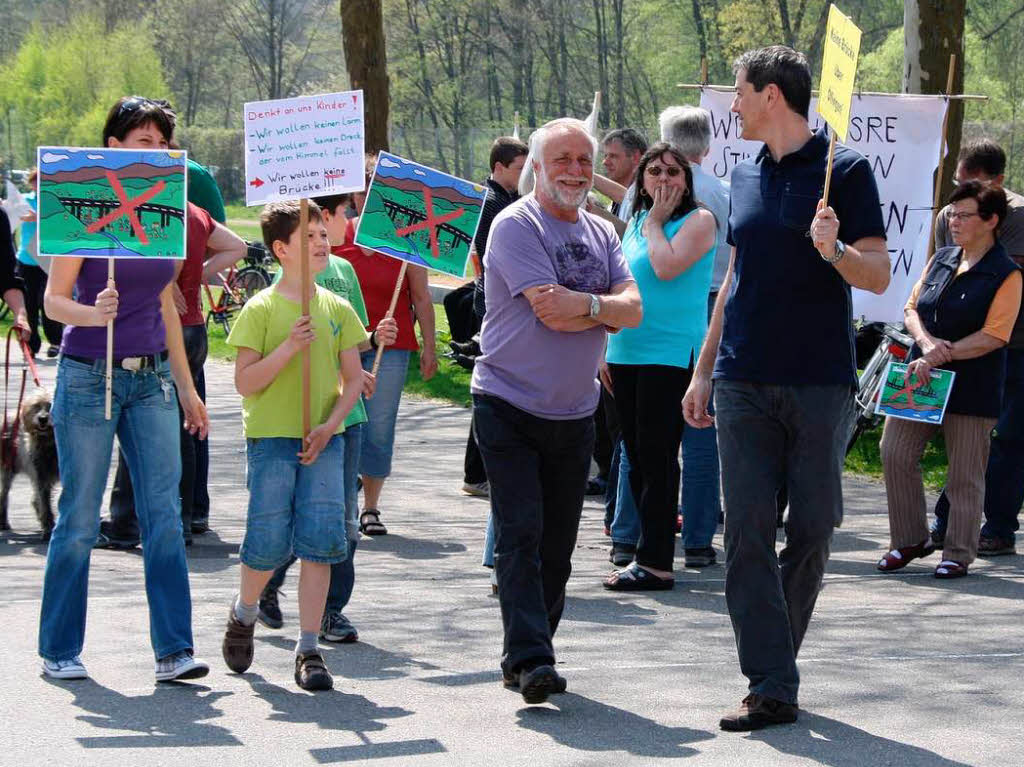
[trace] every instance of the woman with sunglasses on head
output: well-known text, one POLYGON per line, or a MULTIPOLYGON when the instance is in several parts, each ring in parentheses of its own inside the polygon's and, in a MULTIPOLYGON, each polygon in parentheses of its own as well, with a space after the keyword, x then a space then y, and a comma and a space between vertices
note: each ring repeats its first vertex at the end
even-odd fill
MULTIPOLYGON (((209 666, 193 657, 190 592, 179 508, 180 451, 178 401, 188 430, 205 437, 210 422, 191 378, 172 290, 180 262, 164 259, 117 259, 114 285, 107 285, 107 259, 71 257, 53 258, 45 300, 47 314, 66 325, 57 375, 52 414, 63 485, 59 501, 59 515, 48 550, 40 620, 39 643, 43 674, 53 678, 80 679, 88 676, 80 657, 84 642, 90 555, 99 530, 99 517, 115 433, 126 457, 134 487, 143 543, 144 570, 157 681, 193 679, 207 675, 209 666), (113 321, 112 419, 104 418, 107 322, 113 321)), ((167 149, 174 125, 160 103, 137 97, 119 99, 108 115, 102 138, 106 147, 148 150, 167 149)))
POLYGON ((716 246, 716 218, 694 198, 692 172, 683 154, 666 142, 658 142, 647 151, 639 164, 635 183, 636 208, 623 237, 622 248, 641 293, 644 312, 640 326, 609 336, 603 380, 612 392, 619 415, 624 446, 630 466, 630 483, 640 516, 640 535, 633 564, 612 574, 603 584, 610 590, 652 590, 673 588, 673 563, 680 476, 678 453, 684 424, 680 405, 707 330, 707 301, 716 246))
MULTIPOLYGON (((933 575, 943 579, 964 577, 978 552, 979 530, 985 499, 985 475, 991 441, 990 436, 1000 414, 1005 379, 1006 351, 1021 305, 1022 274, 998 239, 999 228, 1007 214, 1007 197, 1001 188, 970 180, 957 186, 950 198, 949 229, 954 245, 936 250, 904 309, 907 329, 914 339, 905 384, 916 387, 931 380, 932 367, 956 372, 942 425, 948 462, 945 492, 950 504, 942 557, 933 575)), ((926 446, 939 429, 940 425, 888 417, 883 430, 881 449, 891 533, 890 551, 879 560, 877 569, 886 573, 901 569, 914 559, 927 556, 935 550, 929 535, 926 504, 920 462, 926 446)))

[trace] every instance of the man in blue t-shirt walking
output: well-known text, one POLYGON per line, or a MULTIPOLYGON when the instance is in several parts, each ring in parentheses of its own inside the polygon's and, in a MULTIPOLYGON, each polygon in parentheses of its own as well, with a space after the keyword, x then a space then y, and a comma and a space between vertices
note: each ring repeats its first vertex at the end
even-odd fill
POLYGON ((799 677, 795 661, 820 588, 834 528, 842 518, 842 470, 856 380, 851 310, 851 286, 882 294, 889 284, 890 268, 878 191, 866 158, 844 147, 836 148, 828 206, 822 200, 829 142, 824 130, 813 132, 807 122, 812 78, 805 56, 783 45, 746 52, 736 63, 736 95, 731 109, 742 119, 743 138, 765 141, 761 153, 736 167, 732 175, 728 241, 732 248, 731 261, 698 364, 683 402, 685 421, 696 428, 717 424, 725 507, 726 596, 743 674, 749 679, 749 692, 738 710, 720 719, 723 730, 750 730, 797 720, 799 677), (776 556, 776 494, 785 484, 791 501, 784 549, 776 556), (715 381, 715 419, 707 411, 713 377, 715 381))

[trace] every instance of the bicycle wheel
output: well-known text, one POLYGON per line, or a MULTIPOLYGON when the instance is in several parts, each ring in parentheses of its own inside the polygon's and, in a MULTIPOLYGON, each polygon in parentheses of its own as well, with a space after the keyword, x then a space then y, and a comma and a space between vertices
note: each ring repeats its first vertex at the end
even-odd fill
POLYGON ((237 272, 230 282, 231 289, 243 304, 259 292, 270 285, 269 277, 265 271, 258 267, 251 267, 247 266, 237 272))

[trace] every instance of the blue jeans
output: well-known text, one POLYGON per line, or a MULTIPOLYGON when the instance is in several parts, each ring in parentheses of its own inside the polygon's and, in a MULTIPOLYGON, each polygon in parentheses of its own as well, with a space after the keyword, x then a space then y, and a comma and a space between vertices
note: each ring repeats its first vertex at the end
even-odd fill
MULTIPOLYGON (((411 352, 405 350, 384 350, 378 371, 374 396, 365 402, 368 419, 363 437, 362 450, 360 461, 360 474, 375 478, 387 478, 391 472, 395 427, 402 391, 404 387, 411 352)), ((372 370, 376 351, 370 350, 361 354, 361 359, 364 370, 372 370)))
POLYGON ((683 458, 681 500, 680 510, 683 516, 683 527, 682 536, 684 549, 710 547, 717 528, 721 510, 718 450, 716 428, 712 426, 704 429, 685 428, 682 440, 682 454, 683 458))
POLYGON ((636 547, 640 538, 641 530, 640 516, 631 487, 630 472, 630 463, 623 443, 620 438, 615 448, 618 459, 617 490, 615 513, 611 527, 611 536, 613 543, 621 544, 636 547))
POLYGON ((136 508, 141 530, 146 591, 150 614, 150 637, 156 659, 193 647, 189 580, 181 524, 178 487, 181 473, 177 395, 166 360, 154 369, 137 372, 113 370, 112 420, 104 419, 105 361, 88 364, 62 358, 59 363, 52 413, 63 486, 58 504, 59 515, 47 553, 39 631, 39 655, 52 661, 66 660, 81 654, 84 642, 90 557, 99 529, 99 518, 115 433, 121 445, 133 483, 138 490, 136 508))
MULTIPOLYGON (((980 536, 1013 540, 1019 527, 1019 515, 1024 499, 1024 350, 1012 349, 1006 353, 1006 376, 1002 409, 993 433, 985 480, 984 522, 980 536)), ((949 503, 944 490, 935 506, 936 521, 933 527, 941 535, 945 535, 949 511, 949 503)))
MULTIPOLYGON (((365 424, 349 425, 343 434, 344 442, 344 464, 345 522, 348 541, 347 557, 344 561, 331 565, 330 583, 325 608, 325 613, 341 612, 347 606, 354 588, 354 557, 358 544, 359 529, 358 520, 359 513, 358 500, 358 472, 360 457, 360 448, 365 424)), ((286 564, 276 570, 267 588, 279 590, 283 584, 288 569, 295 560, 294 554, 286 564)))
POLYGON ((249 497, 245 535, 240 551, 240 561, 254 570, 275 570, 294 555, 305 561, 332 564, 343 561, 347 556, 343 475, 344 443, 341 435, 335 434, 329 440, 315 461, 308 465, 300 464, 297 454, 303 445, 301 439, 273 437, 247 439, 247 486, 249 497))
MULTIPOLYGON (((716 429, 713 425, 704 429, 685 429, 682 440, 682 484, 680 502, 680 511, 683 516, 683 527, 682 536, 684 549, 710 547, 718 525, 721 509, 720 471, 716 429)), ((708 320, 710 322, 718 292, 710 292, 708 300, 708 320)), ((709 413, 714 413, 713 404, 709 403, 709 413)))

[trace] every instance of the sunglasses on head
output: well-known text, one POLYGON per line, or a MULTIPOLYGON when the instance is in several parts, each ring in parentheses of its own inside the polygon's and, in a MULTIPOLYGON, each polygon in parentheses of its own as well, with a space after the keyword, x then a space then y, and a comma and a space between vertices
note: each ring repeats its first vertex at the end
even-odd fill
POLYGON ((668 177, 672 178, 676 177, 683 172, 682 168, 674 166, 668 166, 664 167, 660 166, 654 166, 648 165, 645 170, 647 174, 653 177, 658 177, 664 172, 668 177))
POLYGON ((176 114, 171 103, 162 99, 154 100, 139 96, 131 96, 123 101, 120 106, 118 111, 118 115, 129 114, 139 110, 151 107, 162 111, 169 117, 172 122, 176 122, 176 114))

